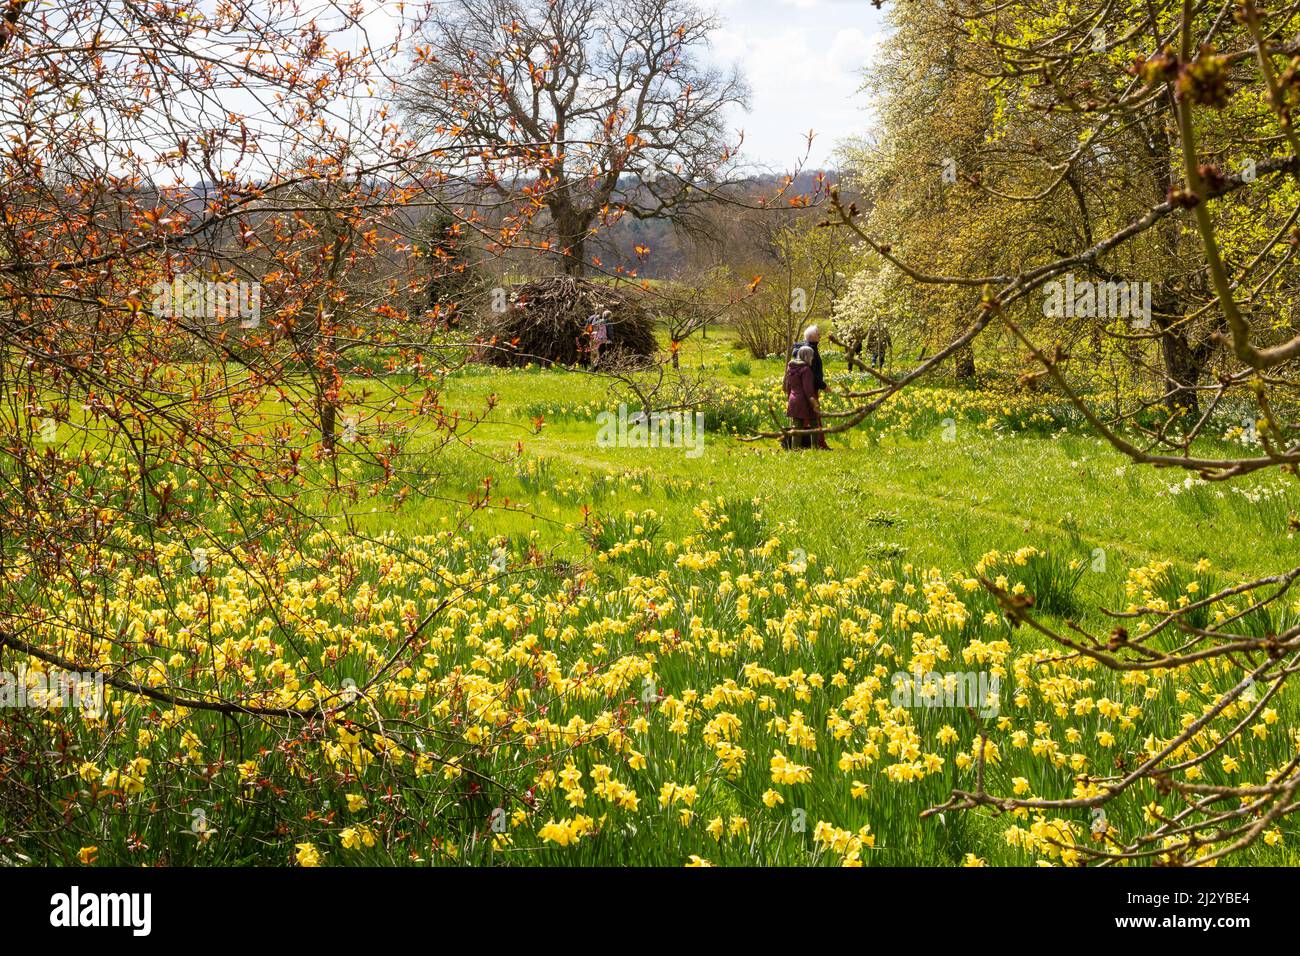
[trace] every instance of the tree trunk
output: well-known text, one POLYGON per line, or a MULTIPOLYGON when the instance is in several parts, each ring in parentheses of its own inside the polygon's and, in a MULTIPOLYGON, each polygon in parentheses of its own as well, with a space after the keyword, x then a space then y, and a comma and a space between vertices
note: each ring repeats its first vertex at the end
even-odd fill
POLYGON ((955 376, 958 381, 972 381, 976 376, 976 370, 974 352, 970 346, 965 346, 954 355, 955 369, 955 376))
MULTIPOLYGON (((1174 317, 1183 311, 1180 299, 1167 278, 1155 286, 1152 307, 1152 321, 1160 331, 1160 345, 1167 404, 1171 411, 1182 412, 1190 416, 1199 416, 1199 397, 1196 390, 1213 350, 1209 339, 1195 346, 1188 339, 1186 325, 1178 325, 1174 317)), ((1161 136, 1169 136, 1167 132, 1148 130, 1148 143, 1154 163, 1153 197, 1158 203, 1167 196, 1174 183, 1173 172, 1176 164, 1172 143, 1166 138, 1162 144, 1161 136)), ((1177 217, 1167 217, 1156 233, 1164 247, 1164 254, 1172 264, 1180 261, 1180 233, 1177 217)))
POLYGON ((1199 415, 1199 396, 1197 388, 1203 376, 1209 355, 1209 349, 1191 345, 1182 329, 1164 328, 1161 337, 1161 350, 1164 367, 1164 384, 1167 404, 1171 411, 1180 412, 1194 417, 1199 415))
POLYGON ((580 217, 570 207, 564 206, 557 208, 552 206, 552 216, 556 229, 558 245, 563 257, 561 264, 563 273, 576 278, 582 277, 585 271, 585 245, 588 223, 580 221, 580 217))
POLYGON ((575 242, 565 243, 570 252, 563 260, 563 270, 565 274, 580 279, 585 273, 584 243, 580 240, 575 242))
POLYGON ((1192 416, 1200 415, 1198 389, 1213 351, 1212 340, 1208 338, 1200 343, 1193 343, 1188 337, 1186 325, 1173 318, 1180 310, 1177 300, 1161 288, 1152 303, 1153 321, 1160 331, 1160 346, 1167 407, 1172 411, 1192 416))
POLYGON ((336 443, 336 408, 332 402, 322 397, 322 405, 319 411, 322 444, 324 451, 328 454, 333 454, 336 443))

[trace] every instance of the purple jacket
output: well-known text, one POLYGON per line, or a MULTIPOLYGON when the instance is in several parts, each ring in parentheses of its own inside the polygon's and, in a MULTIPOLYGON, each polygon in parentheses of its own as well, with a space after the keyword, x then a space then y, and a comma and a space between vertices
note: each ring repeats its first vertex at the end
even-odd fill
POLYGON ((786 367, 783 385, 787 398, 787 414, 791 419, 810 420, 816 416, 811 403, 816 394, 815 380, 812 366, 792 360, 786 367))

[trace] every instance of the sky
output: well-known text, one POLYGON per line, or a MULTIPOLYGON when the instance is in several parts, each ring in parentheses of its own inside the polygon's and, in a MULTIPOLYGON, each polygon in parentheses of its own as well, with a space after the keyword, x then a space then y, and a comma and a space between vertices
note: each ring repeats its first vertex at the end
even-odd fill
POLYGON ((871 128, 868 96, 860 92, 862 67, 870 61, 884 34, 884 15, 867 0, 713 0, 712 4, 724 24, 713 36, 713 55, 720 63, 739 64, 752 91, 750 112, 733 120, 745 133, 742 158, 783 171, 792 168, 807 150, 806 136, 810 129, 817 133, 807 165, 811 168, 829 166, 836 142, 871 128))

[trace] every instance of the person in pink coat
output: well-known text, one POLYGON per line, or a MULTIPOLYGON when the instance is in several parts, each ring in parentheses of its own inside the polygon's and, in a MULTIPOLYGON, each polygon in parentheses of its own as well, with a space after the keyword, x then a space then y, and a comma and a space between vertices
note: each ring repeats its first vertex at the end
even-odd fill
MULTIPOLYGON (((814 351, 811 347, 805 346, 798 350, 786 367, 783 384, 787 399, 787 415, 798 429, 810 429, 820 416, 815 377, 812 365, 814 351)), ((812 448, 813 436, 809 434, 789 436, 790 448, 812 448)))

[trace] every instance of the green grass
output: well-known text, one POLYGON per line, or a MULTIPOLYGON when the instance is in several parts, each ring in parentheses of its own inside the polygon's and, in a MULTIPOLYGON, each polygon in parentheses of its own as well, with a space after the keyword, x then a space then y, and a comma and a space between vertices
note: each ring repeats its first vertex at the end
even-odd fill
MULTIPOLYGON (((1031 545, 1087 558, 1091 570, 1096 549, 1104 549, 1104 572, 1089 571, 1081 580, 1082 591, 1109 597, 1128 566, 1166 558, 1188 567, 1206 556, 1227 575, 1267 574, 1294 558, 1297 544, 1285 530, 1288 513, 1300 506, 1300 488, 1254 505, 1232 489, 1214 484, 1171 495, 1168 487, 1184 476, 1135 466, 1099 439, 1081 434, 1021 434, 1003 438, 959 424, 954 441, 945 441, 941 423, 877 440, 871 423, 831 437, 832 453, 785 454, 770 441, 748 443, 714 430, 706 432, 703 455, 695 459, 674 448, 599 448, 595 412, 618 407, 605 381, 579 373, 543 370, 503 371, 474 369, 450 377, 446 392, 449 403, 468 412, 482 408, 489 394, 500 402, 491 419, 472 430, 472 447, 447 454, 446 493, 457 498, 490 475, 498 494, 526 513, 482 517, 486 526, 511 535, 534 529, 562 544, 564 524, 580 521, 580 504, 616 511, 653 508, 664 517, 668 534, 681 533, 698 498, 720 495, 762 497, 774 519, 797 523, 800 547, 847 571, 885 553, 943 568, 970 566, 986 551, 1031 545), (554 404, 589 406, 583 414, 549 420, 534 434, 527 411, 554 404), (491 460, 514 457, 520 443, 533 476, 516 477, 517 466, 491 460)), ((744 385, 780 375, 780 362, 756 361, 751 376, 736 376, 726 364, 735 340, 715 330, 706 343, 692 342, 682 374, 702 371, 719 382, 744 385)), ((432 505, 377 520, 379 526, 434 529, 447 509, 432 505)), ((1278 477, 1239 487, 1280 486, 1278 477)))
MULTIPOLYGON (((168 863, 289 863, 299 842, 321 847, 327 861, 675 865, 698 853, 718 864, 821 864, 838 858, 810 840, 820 819, 853 833, 868 824, 877 843, 864 856, 870 864, 953 865, 971 853, 994 864, 1028 861, 1003 836, 1012 819, 979 812, 918 817, 970 776, 956 765, 980 727, 964 710, 911 708, 902 725, 946 763, 919 782, 893 782, 882 770, 894 757, 846 773, 837 762, 882 727, 865 720, 840 740, 827 730, 872 668, 889 673, 915 652, 916 631, 943 644, 955 669, 973 644, 1010 642, 1010 660, 1050 646, 1046 638, 1000 620, 992 597, 973 585, 960 596, 969 618, 889 624, 903 593, 915 607, 929 581, 959 588, 987 552, 1042 551, 1021 566, 1003 562, 988 572, 1021 583, 1049 622, 1071 619, 1100 634, 1114 625, 1100 609, 1125 607, 1129 570, 1168 561, 1151 586, 1165 600, 1290 567, 1297 551, 1287 524, 1300 496, 1275 477, 1170 490, 1178 476, 1133 467, 1102 442, 1068 426, 1068 409, 941 388, 834 437, 832 452, 783 452, 771 441, 747 442, 745 423, 766 416, 783 363, 743 358, 731 337, 716 331, 684 348, 682 377, 702 376, 726 393, 709 407, 703 454, 692 458, 681 448, 607 448, 597 443, 597 415, 624 400, 604 378, 564 370, 463 368, 446 377, 443 402, 469 417, 493 410, 448 447, 418 430, 406 454, 429 454, 438 479, 398 511, 385 498, 345 506, 362 535, 388 534, 384 548, 344 536, 343 555, 305 551, 295 577, 318 579, 310 593, 341 596, 273 622, 258 597, 225 600, 243 587, 237 574, 213 582, 224 639, 263 619, 274 642, 241 652, 260 667, 303 663, 329 688, 345 677, 361 685, 393 648, 395 607, 429 601, 441 585, 421 579, 435 567, 476 580, 490 555, 509 555, 511 578, 471 597, 422 656, 427 675, 391 674, 386 686, 400 696, 414 679, 455 688, 449 709, 436 717, 375 696, 378 715, 406 743, 425 734, 457 759, 521 793, 568 757, 511 744, 486 749, 457 735, 475 721, 458 695, 462 673, 500 681, 506 697, 523 689, 559 721, 617 719, 648 762, 641 768, 600 738, 572 748, 582 771, 605 763, 639 794, 640 810, 617 809, 593 793, 581 812, 608 816, 599 833, 563 848, 539 836, 544 823, 575 815, 558 789, 541 790, 506 847, 493 849, 480 829, 494 804, 462 780, 446 785, 439 774, 409 775, 410 764, 356 769, 319 753, 342 730, 327 724, 287 743, 274 728, 195 713, 163 727, 157 707, 129 708, 114 738, 80 738, 58 783, 75 825, 44 858, 71 861, 89 843, 106 863, 142 863, 140 844, 168 863), (704 724, 725 710, 739 715, 749 759, 729 778, 702 738, 704 724), (686 731, 675 731, 664 698, 706 694, 734 680, 760 698, 700 708, 686 731), (117 793, 98 775, 146 753, 154 763, 140 795, 117 793), (699 787, 696 820, 686 827, 656 798, 666 783, 699 787), (621 664, 627 679, 591 696, 553 689, 558 675, 607 674, 621 664), (808 783, 777 783, 768 770, 774 747, 812 771, 808 783), (818 747, 786 742, 771 722, 798 714, 818 737, 818 747), (195 841, 187 819, 196 807, 208 807, 218 832, 210 841, 195 841), (700 829, 711 818, 747 820, 747 832, 715 841, 700 829), (347 825, 374 826, 377 846, 342 848, 347 825), (868 566, 898 591, 843 583, 868 566), (387 608, 378 618, 353 605, 362 584, 387 608), (861 615, 880 615, 882 641, 860 640, 861 615), (767 669, 790 686, 750 683, 749 666, 767 669), (491 506, 467 513, 465 504, 491 480, 491 506), (321 631, 300 659, 279 644, 321 631), (675 554, 716 555, 713 567, 681 565, 675 554), (419 557, 402 571, 391 568, 391 546, 419 557), (187 758, 176 738, 184 725, 201 741, 187 758), (574 604, 576 565, 596 568, 574 604), (88 753, 98 762, 79 783, 76 764, 88 753), (787 803, 766 807, 762 795, 776 787, 787 803), (230 781, 244 761, 254 764, 251 780, 230 781), (344 812, 345 798, 360 793, 368 806, 344 812), (815 676, 827 684, 801 694, 800 683, 815 676), (817 592, 848 586, 847 602, 817 592), (764 593, 737 586, 752 574, 764 593), (850 795, 858 774, 871 790, 850 795)), ((995 733, 1003 763, 990 770, 990 786, 1005 793, 1019 774, 1043 797, 1068 794, 1072 773, 1012 747, 1010 733, 1050 716, 1055 743, 1103 775, 1151 734, 1173 736, 1182 716, 1223 690, 1221 686, 1156 684, 1147 697, 1114 675, 1099 673, 1081 697, 1143 703, 1113 749, 1093 744, 1098 733, 1118 728, 1095 711, 1061 716, 1035 684, 1032 701, 1002 711, 1015 722, 995 733)), ((1285 761, 1300 707, 1290 692, 1276 701, 1280 725, 1238 754, 1254 774, 1285 761)), ((212 650, 180 629, 159 596, 131 613, 158 613, 192 679, 212 650)), ((186 608, 187 631, 202 593, 179 546, 164 577, 169 602, 186 608)), ((1131 837, 1153 787, 1112 804, 1114 824, 1131 837)), ((1282 846, 1252 848, 1249 862, 1293 862, 1297 827, 1285 821, 1282 846)), ((1241 623, 1249 634, 1290 625, 1280 610, 1241 623)), ((1228 771, 1210 763, 1202 780, 1229 783, 1228 771)), ((221 694, 241 691, 244 677, 224 674, 221 694)), ((1068 817, 1086 833, 1088 814, 1068 817)))

